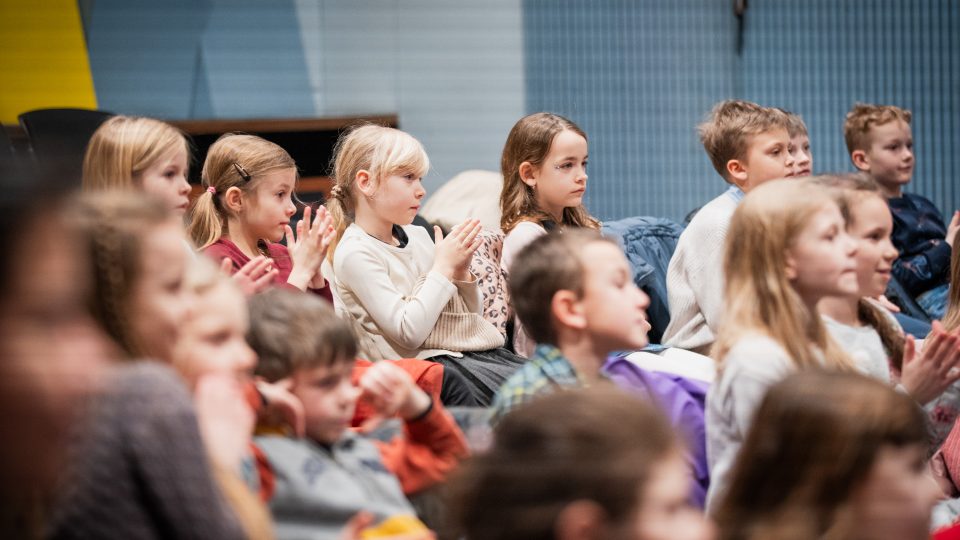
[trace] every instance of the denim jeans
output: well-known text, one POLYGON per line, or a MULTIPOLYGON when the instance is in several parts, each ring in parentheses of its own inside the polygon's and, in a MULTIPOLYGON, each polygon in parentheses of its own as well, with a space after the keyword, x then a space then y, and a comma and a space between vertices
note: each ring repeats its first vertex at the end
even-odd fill
POLYGON ((949 284, 943 284, 921 294, 916 299, 917 304, 924 310, 931 319, 942 319, 946 312, 948 301, 949 284))

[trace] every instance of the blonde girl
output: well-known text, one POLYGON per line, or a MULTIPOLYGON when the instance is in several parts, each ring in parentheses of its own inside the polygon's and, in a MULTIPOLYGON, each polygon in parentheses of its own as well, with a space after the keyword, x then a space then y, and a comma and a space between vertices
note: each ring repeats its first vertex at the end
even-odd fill
MULTIPOLYGON (((542 112, 529 115, 519 120, 510 131, 502 153, 501 166, 503 185, 500 199, 501 229, 505 235, 501 263, 502 270, 509 272, 510 266, 520 250, 536 238, 557 227, 584 227, 599 229, 600 223, 589 214, 583 204, 587 180, 586 170, 588 154, 587 135, 575 123, 559 115, 542 112)), ((515 318, 514 350, 525 357, 531 354, 536 345, 515 318)))
POLYGON ((479 402, 487 404, 496 390, 520 363, 516 357, 502 348, 503 338, 495 328, 480 317, 480 291, 468 265, 479 244, 479 220, 468 220, 455 227, 446 238, 435 226, 436 245, 424 229, 411 225, 425 194, 421 179, 429 167, 429 160, 420 142, 400 130, 374 125, 362 125, 343 135, 336 145, 333 167, 334 185, 328 207, 338 234, 330 255, 337 310, 356 324, 361 351, 370 360, 413 358, 430 359, 444 364, 447 370, 458 370, 471 382, 479 402))
MULTIPOLYGON (((75 469, 53 518, 54 534, 134 537, 171 535, 233 538, 270 536, 268 514, 238 474, 252 432, 253 414, 244 397, 241 381, 224 370, 196 380, 193 396, 182 378, 170 369, 186 320, 193 308, 192 294, 185 286, 188 266, 194 260, 182 249, 183 231, 179 218, 153 200, 126 193, 109 192, 85 199, 76 209, 75 224, 87 241, 95 285, 90 302, 94 317, 116 344, 121 363, 106 381, 106 389, 90 417, 74 460, 75 469), (101 509, 110 508, 109 519, 101 509)), ((252 357, 238 359, 252 369, 252 357)))
POLYGON ((911 399, 875 379, 854 373, 812 371, 794 374, 772 387, 763 400, 737 460, 728 492, 719 503, 716 514, 721 540, 751 540, 774 539, 807 540, 875 539, 880 540, 925 540, 930 538, 930 517, 935 502, 943 496, 925 469, 926 446, 923 414, 911 399))
POLYGON ((320 266, 333 235, 332 223, 324 208, 311 221, 311 208, 307 206, 294 234, 288 223, 297 211, 293 199, 297 176, 296 163, 282 147, 259 137, 240 134, 226 134, 218 139, 209 149, 202 171, 201 179, 204 190, 191 207, 188 234, 198 248, 218 261, 230 259, 234 271, 240 270, 253 259, 260 256, 270 259, 274 285, 293 287, 302 290, 310 289, 331 300, 320 266), (285 238, 286 246, 278 243, 285 238))
POLYGON ((892 265, 898 254, 890 239, 893 226, 891 214, 876 182, 866 175, 816 176, 815 181, 831 190, 845 218, 847 232, 858 245, 856 256, 858 289, 850 295, 825 297, 818 303, 818 309, 831 334, 853 359, 860 370, 885 382, 891 383, 891 371, 910 395, 919 403, 926 404, 938 396, 960 377, 960 369, 954 369, 960 362, 960 334, 945 332, 937 322, 920 352, 911 335, 906 337, 896 320, 873 299, 883 294, 890 280, 892 265))
POLYGON ((826 295, 851 294, 857 290, 855 261, 856 243, 845 233, 844 221, 836 202, 818 186, 804 180, 780 180, 764 184, 749 193, 735 211, 728 236, 724 262, 726 315, 711 354, 718 364, 718 377, 708 393, 706 417, 708 458, 712 475, 706 504, 708 511, 727 487, 731 468, 745 437, 755 410, 767 389, 792 371, 817 367, 845 370, 853 369, 853 362, 830 337, 816 311, 816 304, 826 295))
POLYGON ((161 121, 146 117, 114 116, 102 124, 90 139, 84 156, 82 183, 84 191, 97 191, 113 189, 131 189, 143 191, 157 198, 170 210, 181 216, 185 214, 189 204, 190 186, 188 182, 189 150, 187 139, 178 129, 161 121))

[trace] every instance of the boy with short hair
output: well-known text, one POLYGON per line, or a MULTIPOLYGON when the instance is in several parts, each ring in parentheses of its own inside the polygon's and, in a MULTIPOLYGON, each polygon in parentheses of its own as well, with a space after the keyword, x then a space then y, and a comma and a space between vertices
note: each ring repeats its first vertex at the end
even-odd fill
POLYGON ((723 282, 722 261, 726 235, 734 211, 746 192, 770 180, 796 175, 794 156, 790 153, 791 141, 788 116, 782 111, 741 100, 726 100, 715 105, 705 122, 699 126, 700 138, 715 169, 731 187, 700 209, 680 236, 668 268, 667 279, 668 300, 671 318, 663 338, 663 344, 707 354, 713 342, 723 310, 723 282))
POLYGON ((781 108, 777 108, 786 115, 787 121, 787 130, 791 140, 791 144, 790 151, 794 158, 794 176, 799 177, 804 177, 812 175, 812 154, 810 148, 809 132, 805 123, 799 114, 781 108))
POLYGON ((857 169, 870 175, 876 180, 887 199, 894 221, 892 240, 899 253, 899 258, 894 262, 892 274, 932 319, 942 318, 946 310, 951 254, 955 235, 960 228, 960 212, 954 212, 949 226, 945 226, 939 210, 931 201, 917 194, 903 193, 902 188, 911 181, 915 162, 910 124, 912 117, 911 111, 894 106, 857 103, 848 113, 844 125, 844 136, 851 160, 857 169))
POLYGON ((377 520, 411 533, 425 530, 405 496, 439 483, 468 452, 464 437, 442 405, 418 387, 407 373, 387 360, 376 363, 364 372, 357 387, 351 381, 357 347, 349 327, 323 299, 275 288, 250 299, 251 326, 247 341, 260 357, 256 372, 271 382, 281 381, 303 405, 307 438, 297 439, 281 436, 258 436, 254 442, 267 458, 260 476, 275 484, 269 504, 274 517, 278 538, 335 538, 351 518, 360 511, 371 512, 377 520), (348 430, 361 394, 381 417, 399 416, 404 422, 404 435, 386 442, 374 441, 348 430))
POLYGON ((520 369, 506 381, 494 397, 492 419, 494 423, 515 408, 541 395, 565 388, 588 386, 602 380, 601 371, 611 351, 641 348, 647 344, 646 308, 650 300, 633 282, 631 269, 619 246, 596 231, 584 229, 568 229, 561 233, 552 233, 538 238, 520 252, 514 262, 508 283, 514 308, 518 316, 538 345, 534 353, 520 369))

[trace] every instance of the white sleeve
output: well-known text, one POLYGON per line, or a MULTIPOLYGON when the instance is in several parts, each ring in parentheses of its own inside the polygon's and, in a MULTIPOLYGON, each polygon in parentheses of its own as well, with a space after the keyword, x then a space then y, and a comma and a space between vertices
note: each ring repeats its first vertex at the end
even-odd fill
POLYGON ((339 282, 355 296, 361 307, 366 311, 385 337, 409 349, 418 349, 433 330, 439 316, 452 296, 458 288, 440 273, 431 270, 426 276, 425 281, 414 296, 406 296, 390 281, 386 266, 373 254, 363 249, 353 249, 335 259, 335 274, 339 282))

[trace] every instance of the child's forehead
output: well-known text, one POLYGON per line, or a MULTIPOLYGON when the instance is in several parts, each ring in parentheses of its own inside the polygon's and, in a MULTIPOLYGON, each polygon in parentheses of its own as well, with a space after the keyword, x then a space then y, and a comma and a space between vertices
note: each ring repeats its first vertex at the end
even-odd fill
POLYGON ((869 142, 874 142, 878 140, 892 137, 905 136, 911 136, 912 132, 910 125, 902 120, 898 119, 894 119, 880 124, 871 124, 866 131, 866 137, 869 142))
POLYGON ((770 144, 784 142, 789 143, 791 139, 786 127, 775 127, 770 129, 758 132, 747 136, 745 143, 747 149, 760 146, 766 146, 770 144))
POLYGON ((598 275, 604 275, 619 272, 625 269, 629 272, 630 268, 625 256, 622 251, 618 246, 611 242, 603 240, 597 240, 586 243, 582 248, 580 252, 580 257, 585 276, 598 275))

